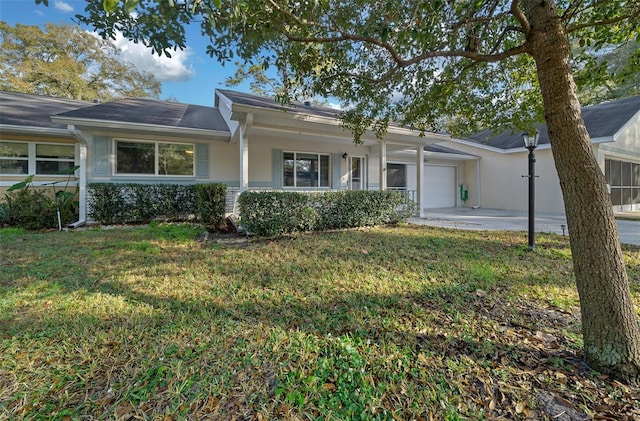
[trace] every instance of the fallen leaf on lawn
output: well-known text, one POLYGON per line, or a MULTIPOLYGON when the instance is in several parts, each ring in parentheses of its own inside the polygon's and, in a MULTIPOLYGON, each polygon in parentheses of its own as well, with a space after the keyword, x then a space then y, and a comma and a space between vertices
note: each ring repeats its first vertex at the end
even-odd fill
POLYGON ((321 387, 326 391, 335 391, 336 389, 336 388, 335 384, 331 383, 326 383, 321 387))
POLYGON ((132 410, 134 409, 132 405, 128 402, 124 402, 120 404, 119 404, 116 410, 116 414, 117 418, 121 418, 129 415, 132 410))
POLYGON ((218 406, 219 400, 215 397, 210 395, 205 406, 205 410, 209 412, 213 412, 213 410, 218 406))

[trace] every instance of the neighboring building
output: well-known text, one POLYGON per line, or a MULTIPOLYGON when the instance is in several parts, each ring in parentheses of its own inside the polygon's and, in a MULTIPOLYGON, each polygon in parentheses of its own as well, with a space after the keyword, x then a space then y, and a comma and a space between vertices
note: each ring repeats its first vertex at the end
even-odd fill
MULTIPOLYGON (((34 185, 40 185, 66 180, 68 177, 56 173, 71 169, 80 159, 75 137, 64 124, 56 124, 51 121, 51 116, 57 113, 73 110, 93 105, 88 102, 34 95, 0 92, 0 197, 4 196, 7 188, 16 183, 24 180, 28 175, 36 174, 34 185)), ((77 180, 74 176, 72 180, 75 184, 77 180)))
MULTIPOLYGON (((582 115, 591 138, 593 151, 609 185, 614 211, 640 210, 640 96, 636 96, 582 108, 582 115)), ((520 132, 504 132, 497 135, 487 131, 466 139, 455 139, 436 145, 443 146, 480 157, 480 159, 464 166, 462 182, 469 186, 469 199, 467 204, 496 209, 527 210, 528 202, 527 178, 521 177, 528 173, 528 155, 520 132)), ((535 150, 536 162, 536 208, 537 212, 564 214, 564 206, 559 182, 545 125, 537 125, 540 136, 539 147, 535 150)))

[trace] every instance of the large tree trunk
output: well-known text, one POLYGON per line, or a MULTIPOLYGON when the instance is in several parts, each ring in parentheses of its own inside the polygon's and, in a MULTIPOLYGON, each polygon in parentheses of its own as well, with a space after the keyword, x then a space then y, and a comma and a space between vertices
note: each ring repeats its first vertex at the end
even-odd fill
POLYGON ((580 300, 585 359, 588 365, 594 369, 630 384, 640 384, 640 325, 635 312, 613 212, 604 177, 592 150, 591 142, 583 121, 569 62, 569 46, 553 0, 526 0, 525 11, 532 28, 528 41, 531 46, 529 52, 535 60, 553 154, 562 190, 570 236, 575 276, 580 300))

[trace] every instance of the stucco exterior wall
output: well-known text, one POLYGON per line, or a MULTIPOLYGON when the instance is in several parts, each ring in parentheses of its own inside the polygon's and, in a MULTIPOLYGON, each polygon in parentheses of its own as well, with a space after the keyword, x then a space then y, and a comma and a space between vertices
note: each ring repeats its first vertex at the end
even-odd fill
MULTIPOLYGON (((472 206, 479 205, 485 208, 504 209, 524 211, 528 210, 528 177, 521 177, 528 174, 528 151, 523 147, 521 152, 502 152, 484 149, 454 142, 447 142, 440 145, 455 149, 470 154, 480 156, 479 164, 480 168, 480 202, 478 196, 476 177, 477 172, 474 161, 469 161, 464 164, 461 179, 469 191, 469 198, 465 206, 472 206)), ((550 148, 542 146, 535 151, 536 162, 535 197, 536 212, 555 214, 564 214, 564 207, 558 178, 550 148)))
POLYGON ((614 137, 614 141, 600 144, 597 153, 599 165, 604 169, 604 159, 607 158, 619 159, 625 161, 636 162, 640 162, 640 112, 614 137))
MULTIPOLYGON (((367 161, 367 178, 369 183, 378 184, 377 166, 378 159, 371 159, 371 152, 369 147, 361 145, 349 145, 326 142, 306 142, 301 134, 301 139, 285 139, 270 135, 260 134, 254 134, 249 137, 249 187, 270 187, 272 183, 273 166, 272 153, 273 149, 292 152, 303 152, 341 155, 345 153, 352 157, 365 157, 367 161)), ((347 161, 340 156, 340 167, 343 187, 346 186, 347 168, 347 161)), ((234 170, 227 175, 227 180, 233 185, 237 184, 239 177, 239 163, 234 170)), ((235 162, 239 162, 239 144, 232 144, 235 152, 235 162)), ((335 165, 335 157, 331 155, 331 166, 335 165)), ((218 144, 213 144, 214 150, 218 144)), ((331 186, 336 189, 340 186, 331 186)))

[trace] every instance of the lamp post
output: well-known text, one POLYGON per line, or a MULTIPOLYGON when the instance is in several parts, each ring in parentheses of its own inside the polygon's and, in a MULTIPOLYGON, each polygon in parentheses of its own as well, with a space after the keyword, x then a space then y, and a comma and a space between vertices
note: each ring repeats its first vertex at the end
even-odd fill
POLYGON ((528 176, 524 176, 529 178, 528 188, 529 192, 528 209, 528 250, 531 251, 534 247, 535 236, 534 232, 535 228, 535 186, 534 182, 535 176, 535 156, 534 151, 538 145, 539 137, 539 133, 536 129, 535 135, 530 135, 527 133, 523 133, 523 138, 526 149, 529 151, 528 158, 528 176))

